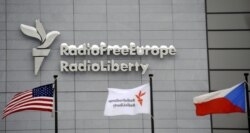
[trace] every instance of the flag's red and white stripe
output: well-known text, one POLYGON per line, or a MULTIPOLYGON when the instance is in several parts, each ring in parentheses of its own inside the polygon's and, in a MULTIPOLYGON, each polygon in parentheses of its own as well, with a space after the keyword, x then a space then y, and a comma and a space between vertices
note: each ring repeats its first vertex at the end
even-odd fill
POLYGON ((32 110, 45 111, 52 112, 53 108, 53 97, 33 97, 32 94, 32 90, 29 90, 22 92, 15 95, 12 99, 7 105, 4 110, 3 114, 3 118, 4 118, 13 113, 22 111, 27 110, 32 110))

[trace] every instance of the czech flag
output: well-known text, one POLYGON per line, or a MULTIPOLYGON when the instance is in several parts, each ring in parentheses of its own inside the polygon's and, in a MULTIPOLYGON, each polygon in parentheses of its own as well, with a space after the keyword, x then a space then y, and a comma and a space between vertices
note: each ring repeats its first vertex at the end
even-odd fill
POLYGON ((193 101, 196 107, 196 115, 201 116, 209 114, 221 114, 228 113, 239 112, 243 113, 246 112, 246 94, 244 82, 242 82, 230 88, 202 95, 198 96, 193 98, 193 101))

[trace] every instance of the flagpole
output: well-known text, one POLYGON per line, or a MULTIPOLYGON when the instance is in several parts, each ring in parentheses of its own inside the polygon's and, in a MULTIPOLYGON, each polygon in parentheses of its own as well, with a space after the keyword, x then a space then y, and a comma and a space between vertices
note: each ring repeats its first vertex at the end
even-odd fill
POLYGON ((58 75, 54 75, 54 86, 55 92, 54 90, 55 95, 53 96, 55 96, 54 98, 55 102, 54 100, 55 107, 54 105, 55 119, 55 133, 58 133, 58 113, 57 98, 57 79, 58 75))
POLYGON ((150 101, 151 107, 150 105, 151 109, 151 133, 154 133, 154 114, 153 110, 154 112, 153 105, 153 89, 152 80, 153 74, 149 74, 150 82, 150 101))
POLYGON ((245 81, 246 96, 247 106, 247 110, 248 124, 248 129, 249 133, 250 133, 250 114, 249 109, 250 111, 249 106, 249 96, 248 92, 249 94, 248 87, 248 77, 249 73, 244 73, 245 81))

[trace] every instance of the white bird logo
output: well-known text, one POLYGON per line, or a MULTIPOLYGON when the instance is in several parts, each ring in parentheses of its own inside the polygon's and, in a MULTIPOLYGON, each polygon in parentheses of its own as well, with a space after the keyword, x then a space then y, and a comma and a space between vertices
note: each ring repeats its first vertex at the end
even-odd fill
POLYGON ((34 58, 34 67, 35 75, 37 75, 40 69, 42 63, 45 57, 49 55, 50 51, 49 47, 58 35, 60 35, 60 32, 56 31, 52 31, 47 34, 46 33, 44 28, 41 22, 37 18, 36 23, 36 27, 34 27, 22 24, 20 26, 21 31, 26 35, 37 39, 41 42, 41 45, 36 48, 33 48, 32 53, 32 54, 34 58))

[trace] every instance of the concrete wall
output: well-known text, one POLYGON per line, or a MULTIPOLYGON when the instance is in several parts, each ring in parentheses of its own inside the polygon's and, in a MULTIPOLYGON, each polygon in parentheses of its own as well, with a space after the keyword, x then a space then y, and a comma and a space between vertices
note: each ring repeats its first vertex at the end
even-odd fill
MULTIPOLYGON (((204 0, 85 0, 0 0, 0 109, 2 109, 15 93, 29 89, 41 85, 52 82, 54 74, 59 74, 59 80, 58 86, 59 92, 59 133, 150 133, 150 115, 104 117, 103 113, 108 87, 129 88, 148 82, 148 74, 153 72, 155 119, 155 127, 156 133, 211 133, 210 116, 196 118, 192 98, 200 94, 208 92, 208 75, 206 34, 205 23, 205 5, 204 0), (59 45, 63 42, 75 44, 86 42, 95 43, 99 43, 101 40, 111 45, 116 44, 122 45, 127 44, 132 41, 138 44, 147 45, 168 45, 173 44, 177 49, 177 55, 174 57, 168 57, 161 59, 148 56, 132 58, 130 57, 116 57, 115 61, 137 61, 150 64, 150 69, 146 74, 142 75, 136 72, 130 72, 126 73, 120 72, 101 72, 95 73, 91 72, 81 73, 61 73, 59 70, 59 60, 66 58, 59 56, 59 45), (35 19, 40 19, 47 31, 58 30, 61 34, 52 45, 52 50, 49 56, 43 64, 41 72, 38 76, 34 76, 32 52, 32 48, 37 47, 39 42, 22 34, 19 28, 20 24, 34 25, 35 19)), ((54 133, 54 120, 48 112, 19 112, 12 115, 5 120, 0 120, 0 133, 54 133)), ((115 59, 111 56, 101 56, 97 57, 86 57, 94 60, 102 60, 115 59)), ((73 62, 84 59, 81 57, 72 57, 68 59, 73 62)))

